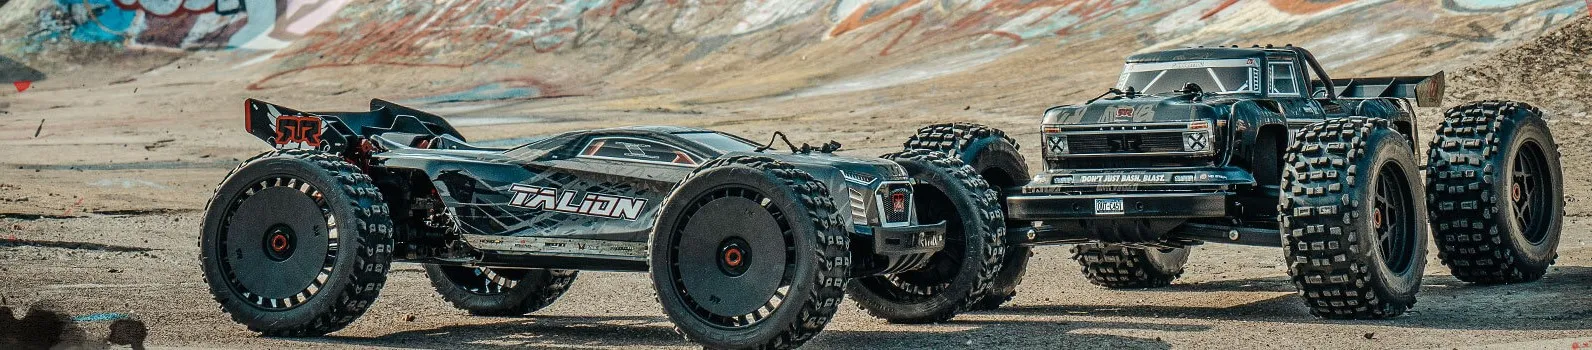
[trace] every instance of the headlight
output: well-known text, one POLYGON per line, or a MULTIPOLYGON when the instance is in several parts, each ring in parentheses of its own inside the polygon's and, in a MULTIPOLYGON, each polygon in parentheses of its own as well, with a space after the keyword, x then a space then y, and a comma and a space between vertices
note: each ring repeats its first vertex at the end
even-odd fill
POLYGON ((1045 134, 1045 143, 1044 154, 1047 156, 1058 156, 1068 154, 1069 152, 1067 136, 1063 134, 1045 134))
POLYGON ((1207 131, 1191 131, 1183 133, 1183 145, 1184 151, 1193 152, 1202 152, 1209 151, 1211 146, 1211 133, 1207 131))

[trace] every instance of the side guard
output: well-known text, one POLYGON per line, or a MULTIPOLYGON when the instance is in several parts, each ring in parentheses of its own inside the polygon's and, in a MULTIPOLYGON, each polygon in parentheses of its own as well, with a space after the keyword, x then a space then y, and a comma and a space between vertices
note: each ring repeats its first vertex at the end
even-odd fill
POLYGON ((1338 96, 1344 98, 1376 98, 1380 97, 1401 98, 1413 98, 1419 107, 1441 107, 1445 87, 1444 72, 1439 72, 1431 76, 1391 77, 1379 77, 1336 79, 1331 81, 1336 90, 1338 96))

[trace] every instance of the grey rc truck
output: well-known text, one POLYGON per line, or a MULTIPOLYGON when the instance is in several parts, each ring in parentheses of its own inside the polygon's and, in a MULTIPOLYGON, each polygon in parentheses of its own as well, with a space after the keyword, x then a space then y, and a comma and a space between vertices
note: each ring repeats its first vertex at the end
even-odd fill
POLYGON ((910 150, 870 160, 835 156, 839 143, 797 147, 785 139, 789 152, 723 133, 686 127, 631 127, 569 132, 538 138, 513 148, 472 146, 442 117, 376 99, 368 112, 303 112, 251 99, 246 102, 246 130, 275 149, 245 161, 224 179, 207 207, 200 244, 203 274, 217 303, 237 322, 267 336, 318 336, 344 328, 367 310, 383 287, 391 262, 420 263, 443 300, 476 315, 522 316, 547 306, 565 293, 580 270, 649 272, 666 315, 687 338, 710 348, 795 348, 821 331, 847 293, 874 315, 899 323, 939 322, 968 309, 985 295, 1004 256, 1004 222, 996 191, 959 160, 936 151, 910 150))
POLYGON ((1039 136, 1044 170, 1031 177, 1015 142, 1002 131, 963 122, 924 127, 904 145, 908 149, 937 150, 957 155, 1000 191, 1008 218, 1008 253, 990 294, 977 308, 994 308, 1014 295, 1033 245, 1074 244, 1074 257, 1091 283, 1110 288, 1150 288, 1167 286, 1183 272, 1191 246, 1208 242, 1283 247, 1290 277, 1314 316, 1355 319, 1395 317, 1411 307, 1420 287, 1430 233, 1442 262, 1460 280, 1484 285, 1539 280, 1555 260, 1563 211, 1560 154, 1540 111, 1526 103, 1503 101, 1472 102, 1446 110, 1423 164, 1417 160, 1416 107, 1440 107, 1443 73, 1422 77, 1331 79, 1309 51, 1293 46, 1186 48, 1130 56, 1115 89, 1083 104, 1053 107, 1045 111, 1039 136))

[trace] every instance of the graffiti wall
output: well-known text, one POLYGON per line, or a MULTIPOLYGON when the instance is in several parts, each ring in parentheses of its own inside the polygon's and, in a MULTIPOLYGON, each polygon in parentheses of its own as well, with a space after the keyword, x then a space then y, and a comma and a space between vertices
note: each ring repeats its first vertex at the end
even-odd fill
POLYGON ((29 50, 42 50, 45 45, 66 40, 87 43, 113 43, 135 48, 196 49, 247 49, 270 50, 283 48, 333 16, 349 0, 56 0, 54 5, 38 11, 38 30, 30 35, 29 50))
MULTIPOLYGON (((305 72, 348 67, 405 67, 518 69, 560 59, 588 64, 568 71, 504 74, 471 86, 454 86, 450 93, 487 98, 529 98, 560 95, 558 81, 592 77, 623 70, 660 74, 704 60, 727 66, 776 62, 799 52, 814 52, 837 64, 901 60, 932 68, 878 73, 881 80, 856 85, 869 88, 953 73, 993 62, 1009 52, 1033 47, 1060 47, 1108 37, 1130 47, 1144 49, 1181 46, 1273 43, 1280 38, 1301 38, 1298 42, 1327 52, 1334 64, 1349 65, 1366 58, 1397 53, 1415 56, 1456 48, 1479 52, 1538 35, 1587 12, 1586 0, 1190 0, 1186 1, 1120 0, 499 0, 34 0, 51 4, 38 9, 25 51, 37 52, 62 43, 111 44, 133 49, 192 50, 261 50, 271 54, 252 58, 270 68, 250 86, 268 89, 305 72), (1490 17, 1496 21, 1449 24, 1446 19, 1490 17)), ((460 96, 438 96, 439 101, 459 100, 460 96)))

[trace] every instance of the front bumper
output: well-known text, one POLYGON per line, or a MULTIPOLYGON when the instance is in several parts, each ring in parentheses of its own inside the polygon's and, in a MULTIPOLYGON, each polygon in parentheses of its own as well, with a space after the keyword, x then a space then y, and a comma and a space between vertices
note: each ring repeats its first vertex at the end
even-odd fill
POLYGON ((887 227, 881 226, 872 226, 873 250, 875 254, 893 257, 916 254, 933 253, 943 249, 945 241, 946 223, 942 221, 934 224, 912 225, 887 227))
POLYGON ((1008 196, 1008 217, 1018 220, 1032 221, 1064 219, 1114 219, 1118 218, 1159 219, 1211 217, 1222 217, 1227 215, 1228 192, 1167 192, 1161 193, 1109 194, 1023 194, 1008 196), (1120 200, 1122 205, 1121 213, 1096 213, 1096 203, 1101 200, 1120 200))

